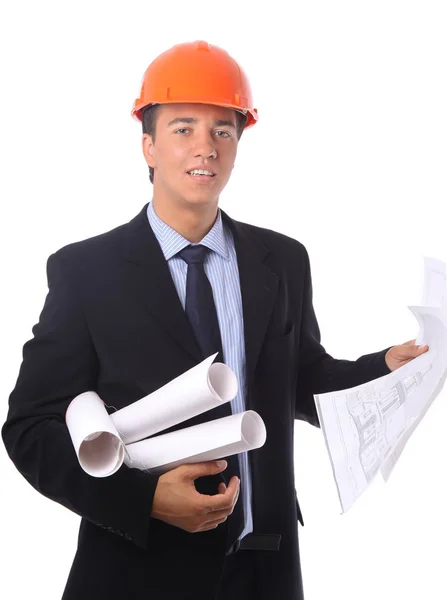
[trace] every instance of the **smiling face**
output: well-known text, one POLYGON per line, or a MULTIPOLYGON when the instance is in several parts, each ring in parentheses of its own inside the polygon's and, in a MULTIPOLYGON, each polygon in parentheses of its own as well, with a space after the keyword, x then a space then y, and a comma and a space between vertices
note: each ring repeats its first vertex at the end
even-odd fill
POLYGON ((148 165, 154 169, 154 199, 159 204, 181 207, 217 206, 219 196, 229 179, 237 155, 238 138, 236 114, 234 110, 213 105, 184 103, 158 105, 157 110, 156 126, 154 139, 147 133, 143 134, 142 146, 145 159, 148 165), (190 174, 193 169, 204 170, 205 174, 190 174))

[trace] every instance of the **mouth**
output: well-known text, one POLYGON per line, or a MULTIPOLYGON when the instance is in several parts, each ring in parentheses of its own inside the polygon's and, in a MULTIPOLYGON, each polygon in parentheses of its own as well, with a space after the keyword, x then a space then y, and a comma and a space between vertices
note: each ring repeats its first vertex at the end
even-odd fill
POLYGON ((212 181, 215 177, 215 175, 210 172, 206 173, 201 172, 199 173, 194 171, 187 172, 188 177, 198 183, 208 183, 212 181))

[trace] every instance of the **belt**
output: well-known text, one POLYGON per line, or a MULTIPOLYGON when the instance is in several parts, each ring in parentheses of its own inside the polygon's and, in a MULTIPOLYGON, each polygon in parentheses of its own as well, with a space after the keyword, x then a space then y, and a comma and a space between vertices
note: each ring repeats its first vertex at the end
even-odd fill
POLYGON ((280 546, 281 536, 280 534, 258 534, 250 533, 243 538, 238 540, 227 550, 226 554, 227 556, 235 553, 241 550, 257 550, 278 551, 280 546))

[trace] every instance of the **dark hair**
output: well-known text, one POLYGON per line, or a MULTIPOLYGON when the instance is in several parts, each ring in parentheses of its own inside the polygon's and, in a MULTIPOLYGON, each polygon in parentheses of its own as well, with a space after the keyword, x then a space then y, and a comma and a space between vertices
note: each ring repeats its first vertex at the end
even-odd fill
MULTIPOLYGON (((152 138, 153 142, 155 142, 155 136, 157 116, 160 104, 155 104, 144 109, 142 115, 142 125, 143 133, 149 134, 152 138)), ((236 110, 237 139, 240 140, 247 121, 247 116, 236 110)), ((149 175, 150 181, 153 185, 154 170, 152 167, 149 167, 149 175)))

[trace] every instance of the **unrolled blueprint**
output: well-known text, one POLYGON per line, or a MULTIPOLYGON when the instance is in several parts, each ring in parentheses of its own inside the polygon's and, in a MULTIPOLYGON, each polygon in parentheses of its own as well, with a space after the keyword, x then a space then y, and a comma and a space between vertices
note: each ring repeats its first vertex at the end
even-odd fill
POLYGON ((392 373, 359 386, 345 390, 315 395, 316 406, 329 455, 343 513, 349 509, 372 481, 378 472, 387 480, 409 438, 442 388, 447 376, 447 360, 446 273, 445 264, 433 259, 425 259, 423 306, 409 307, 420 326, 417 344, 428 344, 429 350, 392 373))

